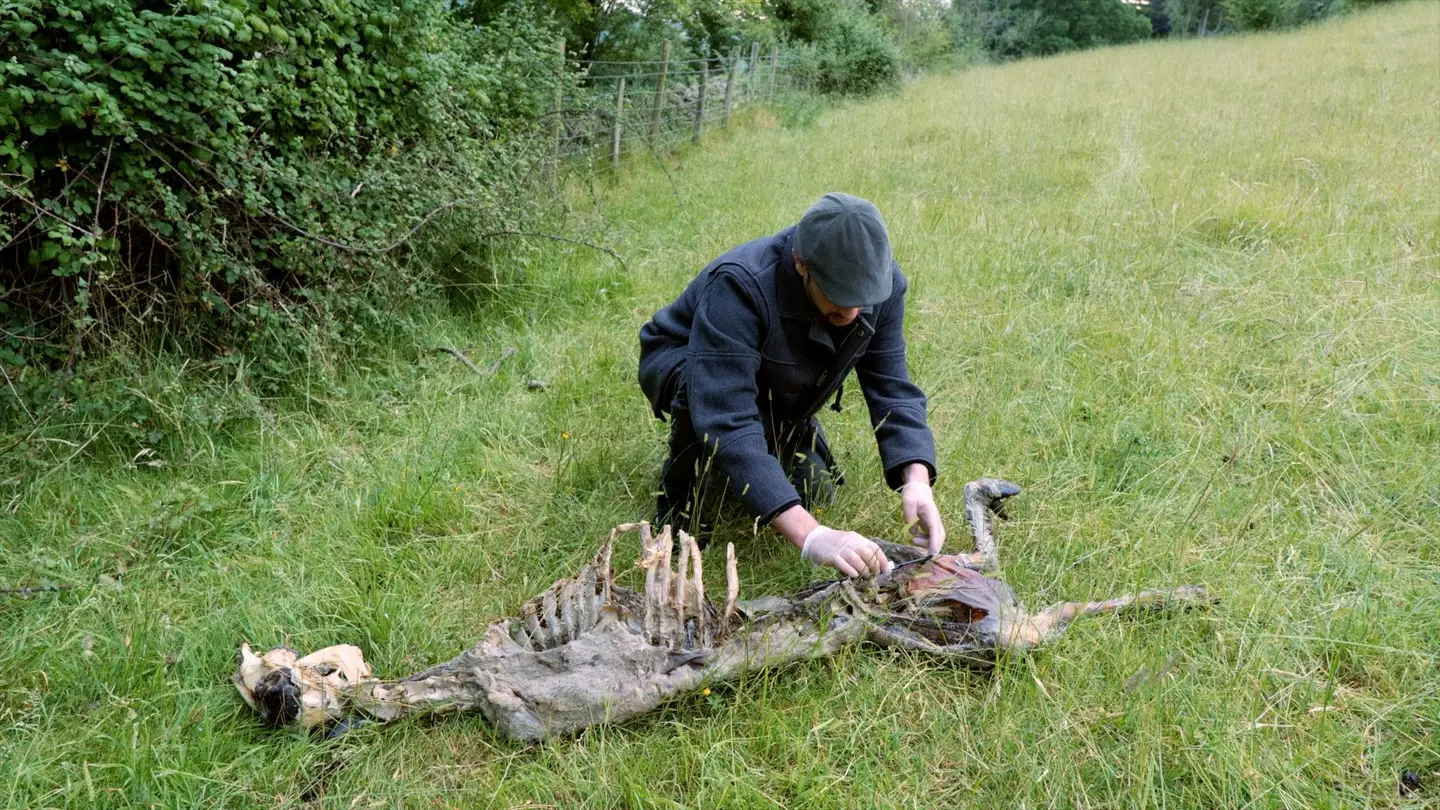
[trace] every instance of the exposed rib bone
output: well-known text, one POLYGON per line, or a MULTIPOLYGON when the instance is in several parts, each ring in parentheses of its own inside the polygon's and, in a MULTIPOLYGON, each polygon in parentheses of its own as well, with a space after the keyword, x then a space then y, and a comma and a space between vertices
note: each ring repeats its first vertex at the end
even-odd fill
POLYGON ((684 629, 687 610, 687 593, 690 546, 682 541, 679 545, 679 552, 678 561, 675 568, 676 575, 674 579, 674 592, 672 596, 672 604, 677 613, 679 626, 684 629))
POLYGON ((604 602, 608 603, 611 598, 613 584, 612 556, 615 537, 619 529, 613 529, 609 538, 603 546, 599 556, 600 562, 600 574, 603 590, 601 595, 604 602))
POLYGON ((578 579, 577 588, 574 596, 577 628, 577 634, 586 632, 595 625, 598 613, 598 603, 595 598, 596 593, 596 571, 593 564, 584 567, 578 579))
POLYGON ((533 646, 537 649, 545 649, 547 645, 547 638, 540 626, 536 606, 532 600, 522 605, 522 618, 531 640, 533 646))
POLYGON ((564 642, 568 642, 578 637, 579 629, 577 618, 576 604, 578 598, 579 581, 573 579, 566 582, 559 594, 560 633, 564 642))
POLYGON ((642 522, 639 526, 642 549, 642 553, 637 565, 645 571, 643 598, 643 627, 648 637, 653 639, 657 633, 658 617, 655 610, 655 594, 658 574, 656 568, 659 562, 659 554, 648 523, 642 522))
POLYGON ((721 632, 728 628, 734 615, 739 586, 738 573, 734 545, 733 543, 727 543, 726 556, 726 598, 723 611, 721 632))
POLYGON ((511 638, 523 649, 532 651, 536 649, 534 645, 531 641, 530 637, 524 626, 523 622, 516 621, 511 623, 508 629, 511 638))
POLYGON ((593 582, 586 592, 585 597, 587 605, 587 611, 586 631, 593 627, 599 622, 603 607, 606 603, 606 597, 599 592, 593 582))
POLYGON ((656 607, 658 622, 657 632, 662 639, 675 639, 677 630, 675 618, 676 613, 671 603, 672 595, 672 583, 675 577, 671 567, 674 545, 671 527, 666 524, 657 539, 660 560, 658 567, 656 598, 656 607))
POLYGON ((698 622, 700 644, 708 645, 710 640, 707 634, 707 628, 706 605, 704 593, 702 554, 695 540, 687 533, 681 531, 680 536, 681 540, 690 550, 693 568, 693 581, 695 605, 695 610, 698 622))
POLYGON ((672 565, 672 557, 674 546, 671 527, 667 525, 662 530, 657 540, 659 548, 660 559, 657 570, 657 587, 667 603, 671 597, 673 576, 672 565))
POLYGON ((541 621, 546 634, 546 645, 559 645, 568 640, 563 638, 557 611, 556 595, 553 587, 542 593, 541 621))

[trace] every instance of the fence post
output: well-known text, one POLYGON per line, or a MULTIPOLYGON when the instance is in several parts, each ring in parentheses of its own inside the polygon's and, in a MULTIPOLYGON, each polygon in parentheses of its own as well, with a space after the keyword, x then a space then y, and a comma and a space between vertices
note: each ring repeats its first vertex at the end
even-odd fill
POLYGON ((753 101, 756 95, 757 89, 756 79, 757 75, 759 48, 759 41, 752 41, 750 56, 748 82, 748 98, 753 101))
POLYGON ((733 90, 737 75, 740 56, 739 47, 734 47, 731 51, 729 71, 726 85, 722 118, 722 128, 728 128, 730 115, 733 107, 733 90))
POLYGON ((773 103, 775 88, 775 82, 778 57, 778 44, 772 44, 770 52, 770 73, 769 77, 768 102, 773 103))
POLYGON ((705 112, 708 83, 708 48, 707 53, 702 59, 699 78, 697 109, 694 125, 693 142, 698 145, 701 139, 701 135, 704 125, 705 112))
POLYGON ((556 74, 556 80, 554 118, 551 129, 552 133, 553 149, 549 169, 549 175, 553 178, 558 176, 558 165, 563 141, 564 75, 566 63, 566 41, 562 38, 559 43, 559 68, 556 74))
POLYGON ((669 40, 665 40, 663 44, 661 64, 655 93, 653 115, 650 130, 650 142, 658 147, 660 126, 665 99, 664 95, 671 45, 669 40))
POLYGON ((612 139, 611 158, 612 165, 618 166, 621 153, 622 131, 622 121, 626 78, 622 76, 618 78, 614 107, 614 119, 612 139))

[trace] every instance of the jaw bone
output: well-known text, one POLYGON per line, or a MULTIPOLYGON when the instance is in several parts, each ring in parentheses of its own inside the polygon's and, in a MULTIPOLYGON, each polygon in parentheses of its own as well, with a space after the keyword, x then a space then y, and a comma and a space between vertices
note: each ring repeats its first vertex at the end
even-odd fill
POLYGON ((802 659, 821 657, 864 640, 970 664, 989 665, 1002 650, 1022 653, 1058 638, 1075 617, 1095 613, 1209 604, 1203 587, 1147 592, 1100 602, 1060 603, 1032 616, 1005 583, 979 573, 996 569, 999 560, 991 518, 1020 487, 998 479, 982 479, 965 485, 965 503, 976 541, 976 552, 925 558, 918 548, 879 541, 896 570, 873 580, 820 582, 789 596, 737 602, 739 580, 732 544, 727 549, 725 605, 718 609, 705 598, 700 548, 688 534, 640 523, 617 526, 599 552, 576 576, 561 580, 521 607, 520 617, 492 622, 476 645, 450 661, 395 682, 374 679, 358 648, 340 644, 303 657, 282 646, 259 656, 243 644, 235 683, 246 703, 273 726, 315 727, 358 715, 386 723, 412 713, 478 711, 508 736, 528 741, 639 716, 680 694, 755 671, 802 659), (639 534, 644 585, 639 593, 615 584, 612 562, 615 540, 631 531, 639 534))

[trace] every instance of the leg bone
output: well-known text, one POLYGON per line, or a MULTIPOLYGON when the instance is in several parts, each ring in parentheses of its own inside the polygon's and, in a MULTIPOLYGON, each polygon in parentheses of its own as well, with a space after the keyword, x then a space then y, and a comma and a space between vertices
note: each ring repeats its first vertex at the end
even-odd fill
POLYGON ((1206 606, 1214 603, 1203 586, 1181 586, 1173 589, 1145 591, 1101 601, 1057 603, 1036 614, 1007 625, 999 639, 1000 644, 1015 651, 1022 651, 1057 640, 1075 619, 1083 615, 1206 606))
POLYGON ((969 482, 964 487, 964 497, 965 511, 975 539, 978 562, 981 566, 980 570, 990 570, 1000 566, 991 513, 1003 514, 1003 500, 1021 492, 1019 485, 1000 479, 985 478, 969 482))

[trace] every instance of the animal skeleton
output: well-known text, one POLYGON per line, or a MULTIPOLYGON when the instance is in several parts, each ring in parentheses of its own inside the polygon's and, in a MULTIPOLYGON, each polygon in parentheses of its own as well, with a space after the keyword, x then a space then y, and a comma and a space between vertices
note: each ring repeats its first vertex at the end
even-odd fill
POLYGON ((360 717, 387 722, 418 713, 477 711, 508 736, 527 741, 576 731, 598 723, 623 721, 650 711, 671 698, 760 669, 827 655, 864 640, 970 664, 989 665, 1002 650, 1021 654, 1058 638, 1074 618, 1086 614, 1208 604, 1206 590, 1195 586, 1144 592, 1099 602, 1063 602, 1030 614, 1005 582, 982 575, 999 567, 991 514, 1003 515, 1003 500, 1020 492, 1018 485, 998 479, 980 479, 964 486, 964 504, 976 543, 976 552, 927 557, 917 548, 877 541, 896 566, 891 573, 872 579, 817 582, 790 596, 737 601, 739 582, 733 544, 726 548, 726 594, 720 607, 706 598, 700 548, 687 532, 655 531, 645 522, 616 527, 595 558, 574 577, 561 580, 522 606, 519 617, 492 622, 476 645, 450 661, 398 681, 375 679, 359 648, 339 644, 303 657, 283 646, 259 656, 243 644, 234 681, 244 700, 272 726, 312 727, 360 717), (615 584, 612 556, 618 536, 635 530, 640 535, 644 591, 637 592, 615 584))

